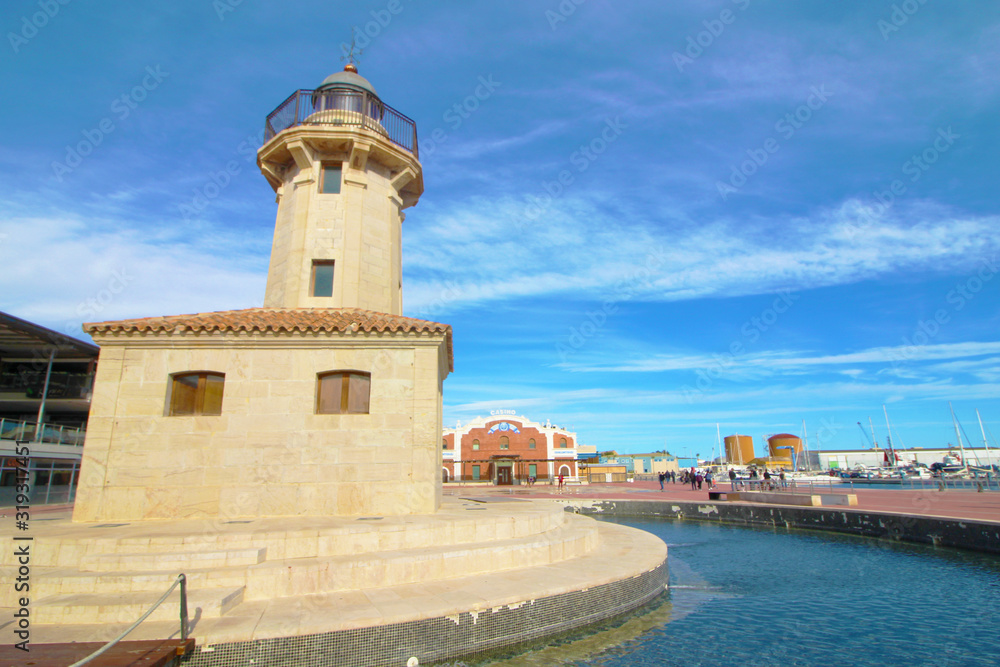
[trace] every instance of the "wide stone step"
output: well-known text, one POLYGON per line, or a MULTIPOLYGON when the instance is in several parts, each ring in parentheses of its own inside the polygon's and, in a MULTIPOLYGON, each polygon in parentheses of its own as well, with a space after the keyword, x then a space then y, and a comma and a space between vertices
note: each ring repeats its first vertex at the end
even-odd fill
POLYGON ((201 569, 231 567, 245 567, 263 562, 267 555, 267 548, 245 548, 183 551, 149 551, 145 553, 102 553, 85 556, 79 561, 79 569, 83 571, 96 572, 162 571, 178 572, 188 569, 201 569))
POLYGON ((189 589, 247 586, 247 599, 258 599, 408 583, 559 562, 585 554, 597 545, 597 527, 589 520, 573 517, 572 521, 543 535, 458 546, 449 545, 389 552, 376 552, 326 558, 271 559, 246 566, 202 567, 205 561, 176 562, 177 567, 169 571, 141 570, 110 572, 74 571, 61 568, 37 572, 32 583, 37 596, 70 594, 163 591, 180 571, 186 573, 189 589))
POLYGON ((247 584, 247 600, 252 600, 398 585, 551 564, 582 556, 597 547, 599 541, 598 530, 592 521, 576 521, 542 535, 461 546, 445 546, 319 559, 296 559, 292 568, 287 561, 269 561, 248 569, 247 584))
MULTIPOLYGON (((71 594, 50 596, 39 599, 34 603, 32 611, 34 622, 40 624, 117 623, 132 623, 144 614, 163 593, 159 592, 143 592, 92 594, 71 594)), ((244 587, 188 590, 188 617, 219 618, 244 600, 244 587)), ((179 605, 180 595, 178 587, 146 620, 157 621, 179 620, 179 605)))

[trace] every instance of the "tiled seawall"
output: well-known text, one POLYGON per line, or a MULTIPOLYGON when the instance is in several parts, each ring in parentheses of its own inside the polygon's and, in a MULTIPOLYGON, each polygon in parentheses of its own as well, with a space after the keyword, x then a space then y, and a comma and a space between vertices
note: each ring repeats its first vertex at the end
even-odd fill
POLYGON ((634 610, 652 601, 667 589, 668 567, 665 560, 659 567, 634 577, 590 588, 475 612, 394 624, 311 635, 221 644, 189 655, 182 664, 186 667, 243 667, 247 665, 291 667, 361 667, 404 666, 413 656, 423 665, 503 650, 599 623, 634 610))
POLYGON ((778 526, 829 531, 932 545, 961 548, 990 553, 1000 553, 1000 523, 842 509, 752 505, 721 502, 707 503, 675 501, 637 501, 597 500, 593 501, 570 501, 568 506, 583 514, 594 515, 675 518, 761 526, 778 526))

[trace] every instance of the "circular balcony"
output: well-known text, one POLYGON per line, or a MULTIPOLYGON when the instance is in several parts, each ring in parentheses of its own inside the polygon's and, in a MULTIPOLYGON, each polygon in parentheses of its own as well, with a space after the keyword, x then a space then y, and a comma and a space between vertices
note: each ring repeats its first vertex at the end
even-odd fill
POLYGON ((416 125, 414 121, 381 101, 375 94, 362 90, 349 90, 341 88, 308 90, 302 89, 295 92, 273 111, 267 118, 264 137, 265 144, 280 132, 295 126, 313 125, 357 126, 376 132, 419 159, 416 125))

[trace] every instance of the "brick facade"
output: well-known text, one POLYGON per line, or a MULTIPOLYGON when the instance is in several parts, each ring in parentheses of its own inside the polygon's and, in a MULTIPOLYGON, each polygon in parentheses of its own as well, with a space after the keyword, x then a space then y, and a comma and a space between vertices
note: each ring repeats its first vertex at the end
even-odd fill
POLYGON ((478 418, 465 425, 444 431, 442 443, 443 453, 442 476, 445 481, 484 482, 502 485, 527 483, 529 476, 542 483, 554 482, 561 472, 566 480, 577 480, 577 439, 575 434, 557 426, 539 424, 520 416, 495 415, 488 418, 478 418))

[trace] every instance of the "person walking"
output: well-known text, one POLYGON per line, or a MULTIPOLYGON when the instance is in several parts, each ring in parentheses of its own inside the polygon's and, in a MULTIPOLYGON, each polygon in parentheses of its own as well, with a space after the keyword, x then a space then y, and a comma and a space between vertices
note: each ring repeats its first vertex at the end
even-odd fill
POLYGON ((659 475, 659 482, 661 490, 661 491, 665 491, 664 490, 665 472, 660 472, 659 475))
POLYGON ((707 469, 704 478, 706 482, 709 490, 710 489, 714 488, 714 477, 711 469, 707 469))
POLYGON ((697 490, 697 476, 693 468, 688 474, 689 481, 691 485, 691 490, 697 490))
POLYGON ((734 469, 730 467, 728 474, 731 484, 731 489, 734 493, 737 488, 737 475, 734 469))

